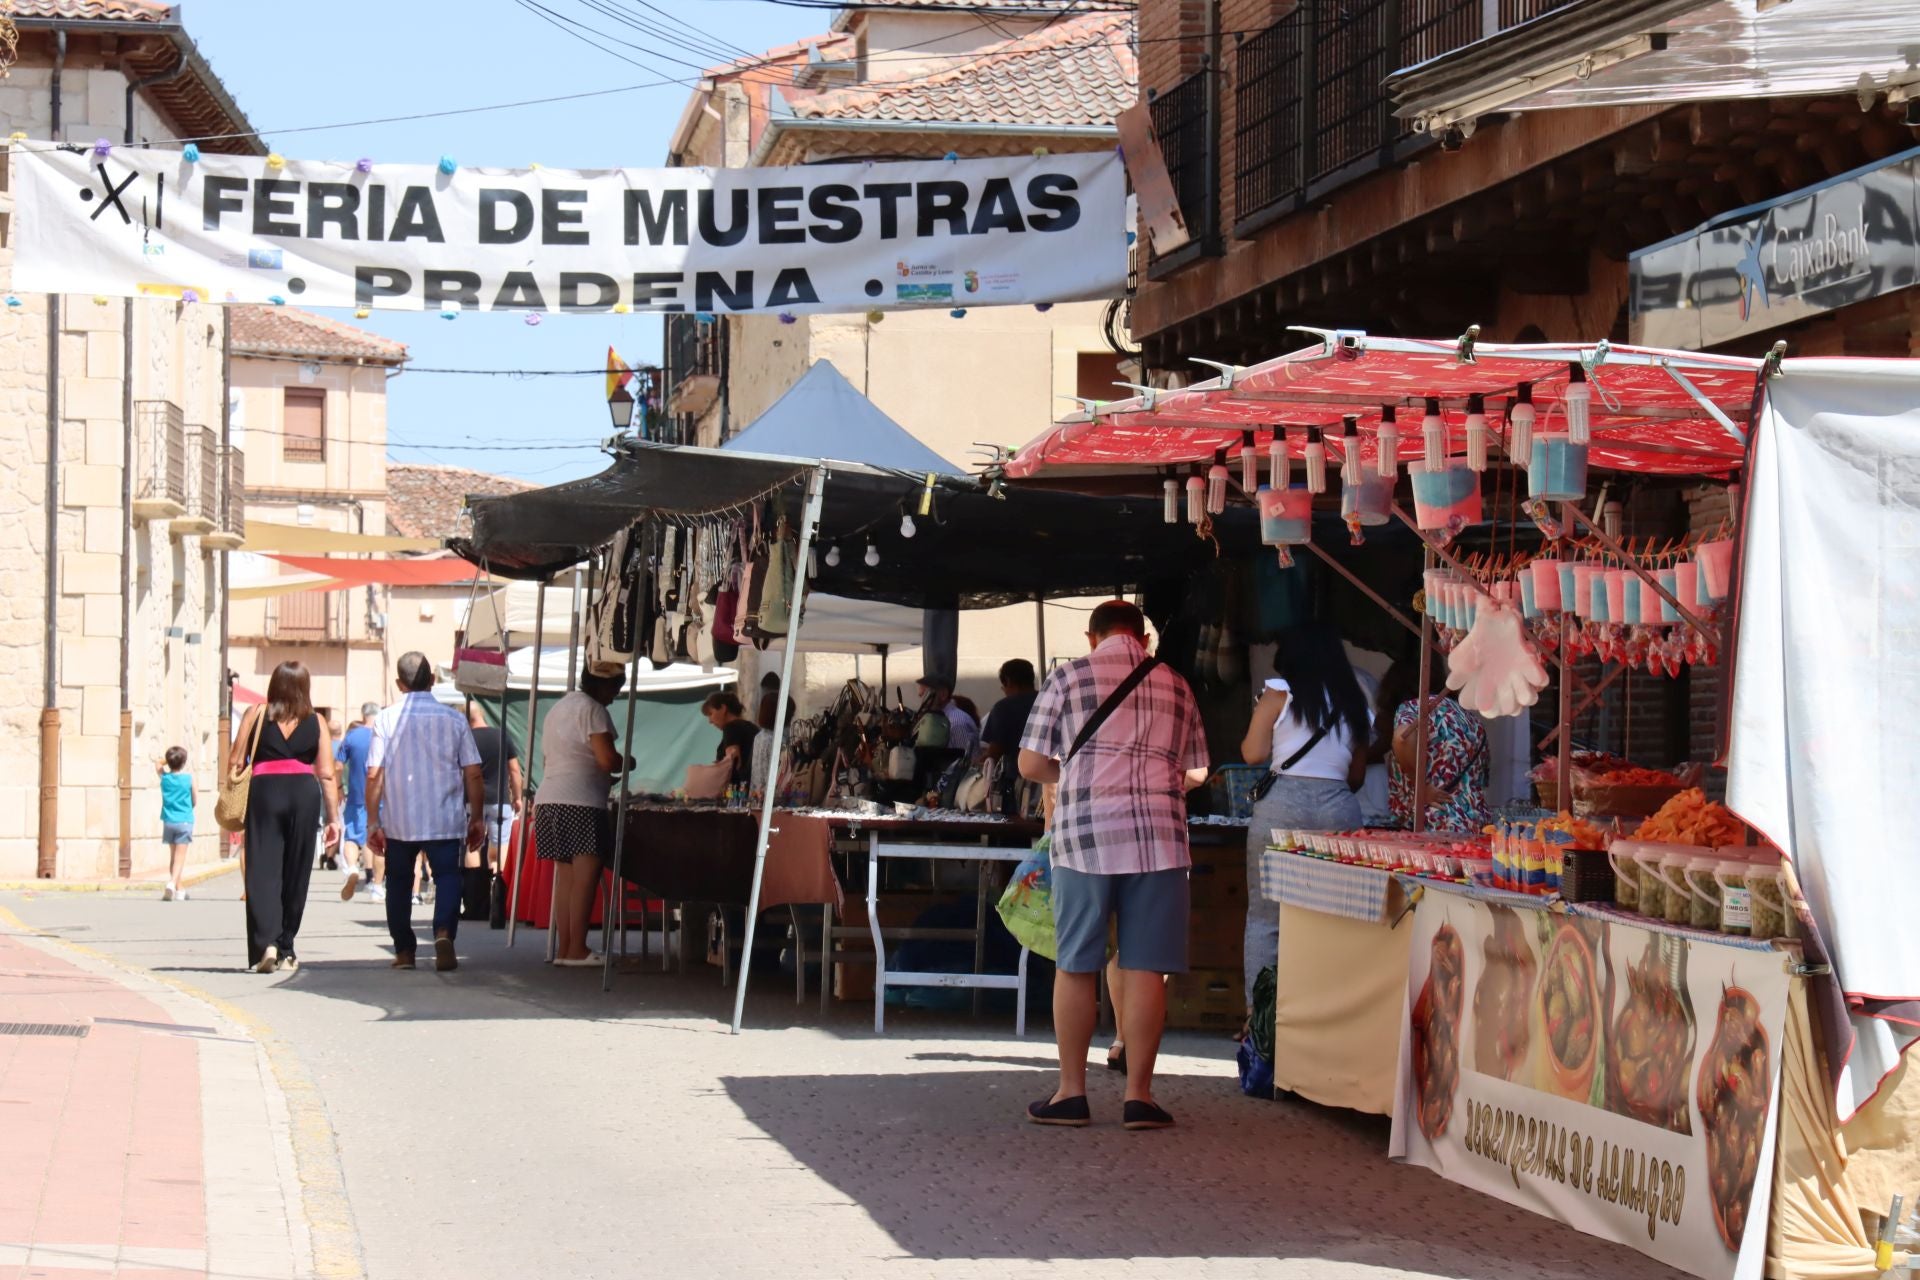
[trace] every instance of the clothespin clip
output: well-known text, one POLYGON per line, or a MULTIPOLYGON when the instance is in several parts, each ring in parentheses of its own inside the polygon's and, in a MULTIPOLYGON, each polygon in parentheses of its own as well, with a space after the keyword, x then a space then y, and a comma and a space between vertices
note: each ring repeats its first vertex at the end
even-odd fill
POLYGON ((1231 389, 1235 382, 1237 375, 1245 370, 1241 366, 1223 363, 1201 358, 1189 357, 1190 362, 1217 370, 1221 389, 1231 389))
POLYGON ((1780 376, 1782 372, 1782 363, 1787 351, 1787 342, 1783 339, 1776 342, 1763 359, 1762 380, 1770 380, 1780 376))
POLYGON ((1474 349, 1481 330, 1478 324, 1470 325, 1456 341, 1456 351, 1459 362, 1465 364, 1477 362, 1474 349))

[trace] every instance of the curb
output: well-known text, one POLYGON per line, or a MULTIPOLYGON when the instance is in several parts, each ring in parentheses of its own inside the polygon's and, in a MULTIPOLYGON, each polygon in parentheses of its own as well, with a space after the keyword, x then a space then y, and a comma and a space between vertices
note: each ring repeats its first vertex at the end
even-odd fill
MULTIPOLYGON (((158 893, 166 882, 161 879, 117 879, 110 880, 70 881, 51 879, 0 881, 0 892, 35 893, 158 893)), ((183 878, 184 886, 188 888, 240 871, 240 859, 234 858, 209 866, 189 870, 183 878)))
MULTIPOLYGON (((235 1025, 244 1029, 265 1053, 288 1111, 290 1136, 301 1193, 301 1208, 308 1228, 314 1276, 334 1280, 365 1280, 366 1274, 331 1123, 320 1093, 292 1048, 273 1029, 242 1008, 186 982, 123 962, 91 947, 36 928, 0 904, 0 925, 85 955, 128 974, 135 974, 169 987, 212 1008, 235 1025)), ((234 866, 214 869, 212 876, 237 868, 237 858, 234 866)))

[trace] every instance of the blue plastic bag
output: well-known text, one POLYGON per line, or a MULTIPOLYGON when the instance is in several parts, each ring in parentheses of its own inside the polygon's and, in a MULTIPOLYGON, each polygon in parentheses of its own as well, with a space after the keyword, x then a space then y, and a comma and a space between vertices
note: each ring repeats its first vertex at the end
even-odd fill
POLYGON ((1050 835, 1044 835, 1035 844, 1032 853, 1018 864, 997 905, 997 910, 1009 933, 1024 947, 1049 960, 1057 959, 1057 941, 1052 899, 1050 835))

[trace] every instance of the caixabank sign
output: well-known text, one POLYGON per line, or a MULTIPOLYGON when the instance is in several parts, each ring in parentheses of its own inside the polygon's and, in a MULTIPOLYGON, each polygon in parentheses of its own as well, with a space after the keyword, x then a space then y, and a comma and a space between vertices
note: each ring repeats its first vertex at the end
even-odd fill
POLYGON ((1630 334, 1634 343, 1675 348, 1705 348, 1899 290, 1920 282, 1920 147, 1779 199, 1734 211, 1685 234, 1631 255, 1630 334))

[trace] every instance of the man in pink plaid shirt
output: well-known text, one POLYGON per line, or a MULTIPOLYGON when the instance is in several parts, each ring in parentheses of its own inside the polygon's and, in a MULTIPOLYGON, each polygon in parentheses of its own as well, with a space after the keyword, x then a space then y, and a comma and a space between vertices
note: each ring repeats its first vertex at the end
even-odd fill
POLYGON ((1190 866, 1184 792, 1206 781, 1209 755, 1193 692, 1178 674, 1150 658, 1145 648, 1145 620, 1137 606, 1113 600, 1094 609, 1088 633, 1092 653, 1058 668, 1047 680, 1027 720, 1020 746, 1019 770, 1028 780, 1058 783, 1052 829, 1053 902, 1058 946, 1053 1010, 1061 1079, 1053 1098, 1031 1104, 1028 1117, 1035 1123, 1079 1127, 1091 1122, 1084 1078, 1095 1023, 1097 976, 1104 963, 1110 920, 1116 925, 1119 966, 1129 977, 1122 985, 1118 1018, 1127 1047, 1127 1083, 1122 1122, 1127 1129, 1166 1128, 1174 1119, 1152 1100, 1152 1074, 1165 1019, 1165 974, 1186 972, 1190 866), (1083 742, 1082 729, 1136 672, 1137 682, 1083 742))

